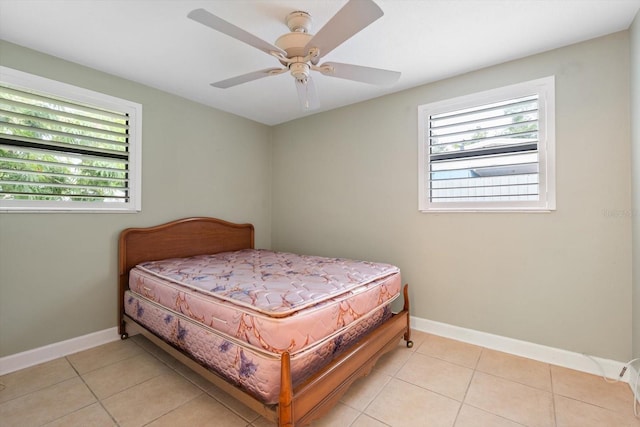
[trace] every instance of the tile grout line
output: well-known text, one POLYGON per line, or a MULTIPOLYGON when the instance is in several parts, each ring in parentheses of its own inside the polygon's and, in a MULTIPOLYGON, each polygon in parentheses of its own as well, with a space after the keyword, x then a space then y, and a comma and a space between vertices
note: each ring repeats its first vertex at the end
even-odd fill
MULTIPOLYGON (((53 386, 57 385, 69 380, 73 379, 75 377, 68 377, 53 383, 45 385, 35 389, 13 397, 7 400, 0 403, 0 405, 7 403, 12 401, 46 389, 53 386)), ((0 391, 4 390, 6 387, 5 383, 0 382, 0 391)), ((42 363, 48 363, 60 359, 67 359, 64 356, 57 359, 55 359, 42 363)), ((67 361, 77 376, 79 376, 77 372, 70 362, 67 361)), ((10 375, 14 373, 20 371, 15 371, 7 374, 4 375, 10 375)), ((24 368, 26 369, 34 368, 32 367, 24 368)), ((37 364, 33 366, 38 366, 37 364)))
MULTIPOLYGON (((172 371, 199 389, 202 393, 187 402, 185 402, 177 408, 175 408, 167 413, 163 414, 162 416, 174 411, 185 404, 204 395, 208 396, 213 399, 227 410, 246 422, 249 427, 251 425, 256 421, 260 419, 260 414, 255 414, 259 416, 252 421, 246 418, 240 413, 231 407, 214 395, 208 390, 190 378, 184 373, 176 368, 180 365, 173 366, 167 361, 162 359, 159 355, 163 353, 154 353, 150 351, 141 344, 134 340, 135 344, 148 354, 156 359, 167 367, 171 371, 172 371)), ((191 370, 187 366, 183 365, 187 369, 195 375, 200 375, 191 370)))
MULTIPOLYGON (((72 414, 87 407, 92 405, 97 402, 114 423, 117 427, 119 424, 113 416, 107 409, 103 404, 101 398, 100 400, 91 387, 88 385, 83 377, 69 359, 65 355, 64 358, 69 364, 72 368, 78 377, 91 393, 97 401, 91 404, 72 412, 63 416, 66 416, 72 414)), ((63 417, 59 417, 59 419, 63 417)))
POLYGON ((187 401, 183 402, 183 404, 172 409, 167 412, 162 414, 155 418, 142 425, 142 427, 147 426, 158 420, 163 417, 181 408, 185 405, 199 398, 203 395, 206 394, 203 390, 201 390, 202 392, 191 399, 187 401))
POLYGON ((484 347, 480 347, 481 350, 475 362, 472 372, 472 374, 470 378, 461 401, 452 426, 455 426, 456 422, 457 422, 463 407, 465 404, 466 399, 472 383, 477 371, 477 367, 485 349, 484 347))
MULTIPOLYGON (((351 408, 358 410, 360 412, 359 416, 350 424, 353 425, 357 421, 360 416, 364 415, 373 419, 385 425, 390 427, 388 424, 366 413, 366 411, 369 407, 382 392, 384 389, 395 376, 396 375, 389 375, 385 374, 390 378, 371 399, 365 406, 361 411, 341 401, 340 402, 351 408)), ((366 378, 369 374, 367 376, 360 378, 362 379, 366 378)), ((374 366, 372 370, 376 368, 374 366)))
MULTIPOLYGON (((103 401, 112 397, 118 394, 141 384, 143 384, 165 374, 160 374, 147 379, 137 384, 134 384, 102 399, 98 398, 98 397, 90 386, 86 382, 83 375, 89 374, 98 371, 98 370, 135 357, 139 357, 140 354, 136 355, 133 355, 91 370, 81 375, 71 361, 67 359, 67 356, 64 357, 78 376, 96 399, 96 400, 113 421, 116 426, 120 426, 119 422, 114 417, 108 409, 104 406, 103 401)), ((150 352, 134 340, 131 341, 143 352, 153 357, 168 368, 171 371, 175 372, 180 375, 174 368, 154 354, 150 352)))
POLYGON ((547 365, 549 369, 549 377, 551 388, 552 405, 554 426, 555 425, 557 427, 558 423, 557 418, 556 397, 556 395, 554 385, 553 376, 551 366, 551 364, 547 364, 547 365))
MULTIPOLYGON (((390 375, 385 373, 381 370, 377 370, 386 375, 390 378, 380 389, 373 397, 365 406, 363 410, 360 410, 349 405, 341 401, 340 402, 351 408, 358 410, 361 414, 350 424, 353 425, 357 421, 360 416, 364 415, 373 419, 388 427, 392 427, 386 423, 366 413, 366 411, 375 400, 382 392, 387 385, 394 379, 401 381, 401 379, 396 377, 396 374, 402 370, 402 369, 417 352, 417 348, 411 350, 407 350, 411 353, 405 362, 398 368, 396 372, 390 375)), ((376 366, 379 361, 379 359, 372 368, 372 372, 376 370, 376 366)), ((365 375, 367 376, 360 378, 362 379, 367 378, 369 374, 365 375)), ((393 353, 391 352, 386 354, 393 353)))
MULTIPOLYGON (((154 419, 144 424, 146 426, 171 413, 177 410, 187 404, 204 395, 209 395, 206 390, 179 371, 173 366, 172 366, 166 361, 160 358, 159 355, 151 353, 151 352, 135 340, 132 340, 139 348, 147 354, 151 356, 167 367, 170 371, 176 374, 188 382, 196 387, 201 392, 195 396, 177 407, 172 409, 169 411, 160 415, 154 419)), ((163 374, 161 374, 150 379, 158 378, 157 377, 163 374)), ((147 382, 148 380, 143 382, 147 382)))
MULTIPOLYGON (((401 364, 395 372, 391 374, 387 374, 382 370, 378 370, 380 372, 386 375, 390 378, 370 400, 365 406, 363 410, 360 410, 342 401, 339 402, 359 412, 359 415, 355 419, 350 425, 352 425, 363 415, 371 418, 384 425, 388 427, 393 427, 388 424, 382 421, 377 418, 366 413, 366 411, 380 394, 381 394, 387 385, 394 379, 401 381, 408 384, 413 384, 399 378, 396 376, 409 361, 413 357, 418 353, 418 347, 407 351, 411 353, 408 358, 401 364)), ((371 371, 377 370, 375 365, 374 365, 371 371)), ((362 379, 366 378, 369 374, 364 377, 360 378, 362 379)), ((430 391, 432 390, 424 389, 430 391)), ((447 397, 449 396, 441 395, 447 397)))
MULTIPOLYGON (((518 421, 475 406, 465 402, 473 380, 477 373, 494 377, 502 380, 511 382, 532 389, 551 394, 551 399, 553 415, 553 427, 557 427, 557 422, 556 422, 553 388, 551 383, 551 390, 547 390, 536 387, 530 384, 502 376, 494 372, 486 372, 478 369, 479 364, 486 349, 487 350, 492 350, 485 347, 480 347, 481 351, 475 363, 473 370, 473 374, 466 391, 461 406, 466 405, 500 418, 519 425, 526 426, 518 421)), ((546 364, 549 371, 549 376, 551 376, 551 364, 546 364)), ((461 410, 461 408, 456 417, 456 422, 461 410)))

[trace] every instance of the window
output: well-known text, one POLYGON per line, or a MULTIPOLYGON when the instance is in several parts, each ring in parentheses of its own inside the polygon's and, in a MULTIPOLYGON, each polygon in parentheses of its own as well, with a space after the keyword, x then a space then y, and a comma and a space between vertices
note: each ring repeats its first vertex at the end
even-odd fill
POLYGON ((435 211, 498 211, 533 210, 546 211, 555 209, 555 184, 554 77, 549 77, 537 80, 439 102, 419 106, 419 209, 424 212, 435 211))
POLYGON ((133 212, 141 210, 140 186, 141 180, 140 160, 141 146, 141 105, 4 67, 0 67, 0 211, 114 211, 133 212))

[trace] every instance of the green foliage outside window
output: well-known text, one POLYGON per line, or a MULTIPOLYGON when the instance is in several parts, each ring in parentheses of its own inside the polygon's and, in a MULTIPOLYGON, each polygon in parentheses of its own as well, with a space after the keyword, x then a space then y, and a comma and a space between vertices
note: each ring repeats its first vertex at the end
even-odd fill
POLYGON ((0 88, 0 199, 9 200, 95 201, 126 202, 128 197, 128 148, 127 117, 109 112, 91 111, 89 107, 72 108, 67 101, 53 99, 51 103, 39 95, 27 93, 23 95, 3 84, 0 88))

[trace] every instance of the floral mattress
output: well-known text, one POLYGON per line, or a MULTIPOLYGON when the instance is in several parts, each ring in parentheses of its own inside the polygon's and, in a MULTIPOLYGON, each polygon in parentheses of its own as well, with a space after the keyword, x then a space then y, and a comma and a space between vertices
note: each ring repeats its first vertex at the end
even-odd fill
POLYGON ((130 289, 125 296, 125 312, 175 346, 189 353, 202 363, 244 388, 266 403, 276 403, 279 390, 280 356, 285 350, 290 354, 294 384, 298 383, 328 362, 390 316, 389 303, 399 295, 401 284, 399 268, 388 264, 300 255, 264 250, 249 249, 217 254, 142 263, 130 271, 129 282, 130 289))

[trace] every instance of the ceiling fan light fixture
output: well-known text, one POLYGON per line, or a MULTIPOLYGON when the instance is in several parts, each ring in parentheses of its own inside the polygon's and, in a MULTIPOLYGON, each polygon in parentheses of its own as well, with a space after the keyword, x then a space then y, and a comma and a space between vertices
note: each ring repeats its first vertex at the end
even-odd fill
POLYGON ((301 108, 306 111, 310 111, 315 110, 319 108, 319 100, 313 79, 309 76, 306 80, 300 80, 296 79, 295 84, 301 108))
POLYGON ((289 69, 293 77, 297 80, 304 83, 308 80, 310 73, 310 67, 307 63, 303 62, 295 62, 290 64, 289 69))

